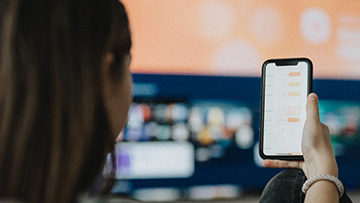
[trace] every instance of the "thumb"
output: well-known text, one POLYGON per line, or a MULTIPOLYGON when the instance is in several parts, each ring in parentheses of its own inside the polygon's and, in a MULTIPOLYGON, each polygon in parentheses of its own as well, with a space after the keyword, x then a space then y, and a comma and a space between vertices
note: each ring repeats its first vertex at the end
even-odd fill
POLYGON ((307 100, 306 111, 306 120, 313 122, 318 122, 320 121, 319 116, 318 99, 317 95, 314 93, 310 93, 308 96, 307 100))

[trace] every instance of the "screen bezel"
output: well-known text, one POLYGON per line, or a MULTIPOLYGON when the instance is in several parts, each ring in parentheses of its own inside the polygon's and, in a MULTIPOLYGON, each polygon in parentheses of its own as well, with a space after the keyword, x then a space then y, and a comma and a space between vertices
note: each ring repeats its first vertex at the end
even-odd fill
POLYGON ((285 66, 297 64, 299 62, 305 62, 307 65, 308 70, 307 73, 308 87, 307 94, 311 93, 313 89, 313 66, 311 60, 307 58, 287 58, 285 59, 272 59, 266 60, 263 64, 262 68, 261 81, 261 104, 260 125, 260 138, 259 151, 261 158, 266 159, 292 160, 303 160, 303 156, 301 155, 267 155, 265 154, 263 149, 264 145, 264 118, 265 110, 264 112, 265 104, 265 86, 266 78, 265 76, 267 64, 274 63, 278 66, 285 66))

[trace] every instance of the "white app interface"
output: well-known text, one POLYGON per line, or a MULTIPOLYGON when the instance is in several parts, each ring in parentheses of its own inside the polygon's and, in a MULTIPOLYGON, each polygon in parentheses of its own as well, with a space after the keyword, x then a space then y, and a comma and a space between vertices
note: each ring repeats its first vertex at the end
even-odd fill
POLYGON ((266 75, 265 83, 264 128, 264 154, 269 155, 278 155, 282 156, 287 155, 302 155, 301 146, 302 133, 306 115, 306 106, 308 85, 307 78, 308 70, 306 62, 298 62, 298 65, 278 66, 274 63, 267 64, 265 75, 266 75))

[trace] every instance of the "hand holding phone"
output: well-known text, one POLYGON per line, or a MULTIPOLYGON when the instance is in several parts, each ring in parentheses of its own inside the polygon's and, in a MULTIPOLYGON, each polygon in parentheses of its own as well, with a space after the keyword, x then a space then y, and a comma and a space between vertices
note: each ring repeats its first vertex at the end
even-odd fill
POLYGON ((306 103, 308 94, 312 91, 312 62, 306 58, 292 58, 290 59, 273 59, 265 61, 262 68, 262 83, 261 106, 260 142, 260 156, 265 159, 303 160, 301 148, 302 133, 306 117, 306 103))

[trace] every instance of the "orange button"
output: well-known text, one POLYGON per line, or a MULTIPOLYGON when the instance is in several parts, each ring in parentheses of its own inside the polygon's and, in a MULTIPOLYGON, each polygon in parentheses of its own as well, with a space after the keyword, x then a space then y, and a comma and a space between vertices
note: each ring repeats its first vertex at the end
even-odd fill
POLYGON ((290 122, 298 122, 301 120, 298 118, 288 118, 287 121, 290 122))
POLYGON ((290 87, 299 86, 300 86, 301 83, 299 82, 290 82, 289 85, 290 87))
POLYGON ((290 97, 295 96, 300 96, 300 92, 290 92, 289 91, 288 96, 292 96, 290 97))
POLYGON ((289 75, 290 77, 294 77, 299 76, 302 74, 299 72, 290 72, 289 75))

